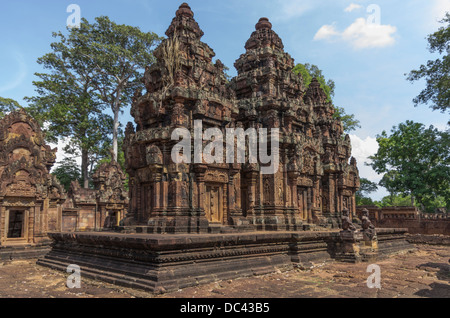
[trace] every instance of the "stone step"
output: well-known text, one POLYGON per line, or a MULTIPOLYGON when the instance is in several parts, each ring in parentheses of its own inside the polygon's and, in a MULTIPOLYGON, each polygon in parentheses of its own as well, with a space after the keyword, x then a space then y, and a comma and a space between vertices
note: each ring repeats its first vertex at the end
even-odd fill
MULTIPOLYGON (((139 279, 135 277, 130 276, 121 274, 117 274, 111 271, 106 271, 100 270, 92 266, 86 265, 88 266, 80 266, 81 270, 81 277, 86 277, 95 280, 99 280, 116 285, 131 288, 140 289, 153 292, 155 288, 156 283, 150 280, 145 280, 139 279)), ((56 270, 67 272, 67 269, 70 264, 66 262, 48 258, 38 259, 37 263, 38 265, 50 268, 56 270)))

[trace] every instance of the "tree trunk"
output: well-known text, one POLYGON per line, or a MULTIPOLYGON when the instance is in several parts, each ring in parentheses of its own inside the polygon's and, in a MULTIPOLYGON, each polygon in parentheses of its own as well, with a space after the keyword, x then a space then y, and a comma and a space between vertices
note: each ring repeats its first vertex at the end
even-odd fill
POLYGON ((84 149, 82 149, 82 160, 81 165, 82 179, 84 183, 83 186, 86 189, 90 188, 89 187, 89 180, 88 165, 89 167, 88 152, 84 149))
POLYGON ((113 145, 114 161, 116 161, 117 163, 118 157, 118 131, 120 123, 119 122, 120 101, 122 93, 122 89, 119 89, 112 108, 114 115, 113 136, 113 145))
POLYGON ((114 159, 117 163, 118 157, 118 137, 119 119, 119 112, 120 111, 116 110, 114 112, 114 117, 113 136, 113 148, 114 158, 111 159, 114 159))
POLYGON ((411 195, 411 206, 415 206, 415 200, 414 196, 411 195))

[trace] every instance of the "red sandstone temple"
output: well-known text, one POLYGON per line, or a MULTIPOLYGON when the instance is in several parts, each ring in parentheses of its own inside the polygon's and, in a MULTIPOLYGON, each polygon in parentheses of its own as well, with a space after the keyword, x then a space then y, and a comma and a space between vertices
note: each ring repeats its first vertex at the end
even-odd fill
POLYGON ((117 162, 106 163, 100 166, 93 175, 95 189, 83 189, 74 181, 68 195, 57 179, 50 172, 56 160, 56 149, 51 149, 44 141, 43 134, 37 122, 22 109, 11 113, 0 119, 0 259, 23 258, 40 256, 48 252, 51 241, 48 236, 48 232, 100 231, 116 227, 125 214, 128 204, 128 195, 124 190, 125 176, 117 162))
POLYGON ((47 235, 48 231, 59 231, 61 227, 62 204, 66 198, 64 190, 55 177, 48 173, 56 160, 56 149, 51 149, 44 141, 39 124, 22 110, 8 114, 0 120, 0 247, 23 245, 38 247, 50 241, 47 235))
MULTIPOLYGON (((234 63, 239 74, 228 83, 224 71, 224 65, 218 60, 213 64, 214 51, 200 39, 203 35, 188 4, 182 4, 166 33, 168 37, 155 51, 157 62, 146 70, 143 80, 146 90, 136 92, 131 112, 135 120, 136 127, 131 123, 127 124, 124 146, 130 191, 128 213, 116 232, 48 233, 53 241, 51 252, 38 260, 38 264, 63 271, 71 264, 81 264, 83 276, 160 293, 214 281, 292 269, 294 265, 309 267, 314 263, 335 260, 347 262, 372 262, 397 252, 412 249, 406 238, 406 229, 375 229, 365 212, 362 218, 361 230, 351 223, 356 210, 354 195, 360 185, 356 160, 351 155, 350 137, 344 135, 341 122, 333 118, 334 108, 315 79, 307 89, 301 76, 293 74, 294 61, 283 49, 283 44, 267 19, 262 17, 245 46, 246 52, 234 63), (200 160, 195 163, 179 163, 171 159, 172 151, 178 142, 171 139, 174 130, 195 131, 196 121, 202 121, 203 129, 217 128, 225 135, 226 128, 279 129, 280 165, 275 174, 263 174, 264 163, 210 163, 200 160), (342 230, 329 230, 340 226, 342 230)), ((196 157, 194 151, 183 155, 196 157)), ((74 204, 82 202, 75 197, 74 204)))
POLYGON ((136 123, 136 130, 130 122, 127 127, 124 148, 130 181, 130 199, 129 214, 124 224, 129 226, 147 226, 139 230, 149 233, 213 233, 233 230, 290 231, 306 230, 317 226, 335 228, 339 226, 341 212, 346 208, 355 216, 355 193, 359 187, 359 176, 356 160, 352 158, 350 137, 343 134, 342 123, 333 117, 334 108, 315 78, 307 89, 302 76, 293 74, 294 60, 284 50, 283 42, 272 29, 272 25, 267 18, 261 18, 246 44, 245 51, 235 63, 238 75, 228 83, 224 73, 224 65, 218 60, 213 64, 214 51, 201 40, 204 33, 194 19, 194 15, 188 4, 182 4, 166 33, 168 38, 155 50, 157 62, 146 70, 143 81, 147 92, 137 91, 131 111, 136 123), (277 173, 270 175, 261 174, 261 164, 177 164, 172 161, 171 151, 175 143, 170 138, 174 129, 182 127, 193 131, 194 120, 201 120, 204 128, 219 127, 225 135, 226 128, 280 128, 280 167, 277 173))

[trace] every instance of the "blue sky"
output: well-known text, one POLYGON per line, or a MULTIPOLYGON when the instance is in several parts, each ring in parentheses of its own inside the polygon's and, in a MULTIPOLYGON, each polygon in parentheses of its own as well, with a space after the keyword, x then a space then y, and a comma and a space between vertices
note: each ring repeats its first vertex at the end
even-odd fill
MULTIPOLYGON (((377 182, 380 178, 369 168, 364 166, 367 157, 377 151, 376 135, 406 120, 412 120, 445 129, 449 118, 448 114, 434 112, 426 106, 414 107, 412 101, 425 86, 424 82, 408 83, 404 74, 437 57, 428 52, 426 37, 437 30, 446 11, 450 11, 450 0, 413 0, 409 1, 383 0, 336 0, 332 1, 308 0, 238 0, 218 1, 192 0, 188 2, 195 14, 195 18, 205 33, 202 40, 211 46, 220 60, 231 69, 231 76, 236 74, 233 64, 244 51, 244 46, 260 17, 268 17, 283 41, 287 52, 299 63, 317 64, 326 77, 336 81, 335 105, 343 107, 361 121, 362 128, 352 133, 354 156, 358 159, 361 176, 377 182)), ((23 97, 34 95, 33 80, 37 80, 33 73, 42 71, 36 60, 50 51, 50 44, 54 40, 51 35, 53 31, 65 31, 68 16, 67 7, 71 4, 77 4, 81 9, 81 16, 92 22, 96 16, 107 15, 117 23, 138 26, 144 31, 151 31, 163 36, 182 1, 138 0, 69 0, 29 0, 9 1, 2 0, 0 12, 0 96, 15 99, 24 104, 23 97)), ((124 124, 132 120, 127 110, 121 120, 124 124)), ((387 193, 380 191, 374 198, 378 199, 387 193)))

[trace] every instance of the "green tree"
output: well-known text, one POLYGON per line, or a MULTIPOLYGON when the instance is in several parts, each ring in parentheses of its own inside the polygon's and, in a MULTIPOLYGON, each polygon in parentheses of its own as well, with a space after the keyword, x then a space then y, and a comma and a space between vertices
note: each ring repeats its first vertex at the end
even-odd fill
MULTIPOLYGON (((320 84, 327 97, 327 101, 331 103, 333 98, 335 94, 335 88, 336 86, 334 80, 327 80, 320 69, 316 65, 312 65, 307 63, 308 64, 298 64, 294 67, 293 72, 301 75, 304 81, 305 87, 308 88, 311 83, 313 78, 316 78, 320 84)), ((335 106, 333 106, 335 110, 334 118, 341 120, 345 132, 348 133, 357 129, 361 127, 359 121, 355 117, 355 115, 349 114, 346 113, 344 108, 335 106)))
POLYGON ((446 208, 448 209, 448 206, 446 206, 445 198, 441 196, 434 197, 430 196, 425 196, 424 199, 424 204, 420 207, 424 210, 422 212, 433 213, 437 211, 437 209, 446 208))
POLYGON ((12 99, 0 97, 0 118, 4 117, 6 114, 7 113, 8 113, 22 107, 18 102, 12 99))
POLYGON ((392 133, 389 137, 385 131, 377 137, 379 148, 378 152, 369 159, 373 160, 369 165, 379 174, 386 173, 380 184, 388 189, 392 196, 399 194, 403 197, 411 196, 411 202, 414 206, 414 201, 425 207, 430 198, 442 197, 447 207, 450 207, 450 131, 442 132, 432 126, 427 128, 422 124, 408 121, 392 129, 392 133))
POLYGON ((65 190, 68 191, 72 182, 72 181, 76 181, 80 182, 82 181, 80 168, 73 158, 65 158, 60 164, 57 168, 53 169, 52 174, 58 179, 62 186, 64 186, 65 190))
POLYGON ((344 132, 348 133, 352 131, 354 131, 359 128, 361 128, 360 121, 356 119, 355 115, 353 114, 348 114, 346 113, 344 108, 339 107, 335 106, 335 109, 334 118, 341 120, 341 121, 343 125, 344 132))
POLYGON ((438 53, 443 56, 435 60, 428 61, 426 65, 421 65, 419 69, 411 71, 407 79, 412 82, 417 81, 421 79, 425 79, 427 84, 426 88, 414 99, 415 106, 422 104, 431 104, 430 108, 434 110, 439 110, 443 112, 450 111, 450 26, 450 13, 447 12, 444 19, 440 22, 446 24, 436 32, 428 36, 429 50, 432 53, 438 53))
POLYGON ((114 154, 116 161, 118 156, 119 116, 125 106, 129 106, 136 89, 142 86, 142 73, 146 67, 154 63, 153 49, 162 40, 153 32, 142 32, 139 28, 126 25, 118 25, 105 16, 96 18, 96 23, 90 24, 86 19, 82 19, 81 27, 72 30, 67 41, 72 46, 78 48, 79 58, 90 72, 91 86, 101 101, 111 109, 113 116, 112 142, 114 154))
POLYGON ((363 205, 372 205, 374 204, 373 200, 369 197, 370 194, 376 192, 378 189, 378 185, 375 183, 365 178, 361 178, 360 181, 360 187, 359 191, 356 192, 356 203, 358 206, 363 205))
POLYGON ((53 37, 60 39, 51 45, 52 52, 45 55, 36 61, 48 72, 34 74, 40 79, 33 82, 37 95, 25 98, 29 103, 28 112, 46 129, 46 140, 55 144, 61 139, 67 141, 64 151, 73 156, 81 156, 81 170, 82 180, 85 188, 89 187, 89 172, 90 158, 94 154, 98 154, 105 144, 110 144, 110 134, 113 122, 111 116, 103 114, 104 106, 95 93, 93 87, 93 70, 91 65, 81 58, 82 48, 75 45, 61 33, 53 33, 53 37))
POLYGON ((386 207, 400 207, 411 206, 411 196, 407 196, 397 195, 393 194, 395 195, 390 195, 385 197, 380 201, 376 201, 375 204, 376 205, 381 208, 386 207))

